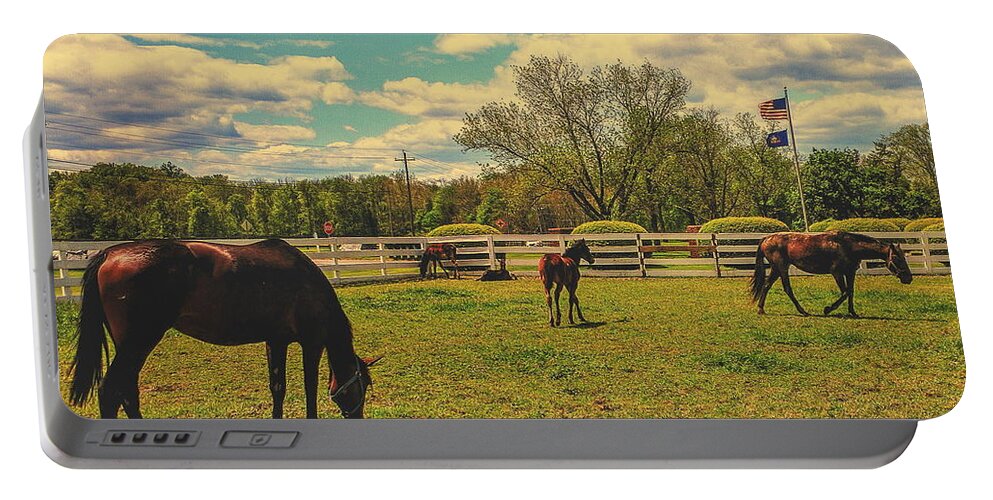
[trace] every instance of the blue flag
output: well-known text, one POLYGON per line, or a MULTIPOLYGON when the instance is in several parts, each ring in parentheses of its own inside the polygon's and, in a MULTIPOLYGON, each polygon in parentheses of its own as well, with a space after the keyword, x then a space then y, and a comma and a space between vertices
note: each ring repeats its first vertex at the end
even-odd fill
POLYGON ((781 147, 789 145, 787 130, 781 130, 767 135, 766 141, 766 145, 771 148, 781 147))

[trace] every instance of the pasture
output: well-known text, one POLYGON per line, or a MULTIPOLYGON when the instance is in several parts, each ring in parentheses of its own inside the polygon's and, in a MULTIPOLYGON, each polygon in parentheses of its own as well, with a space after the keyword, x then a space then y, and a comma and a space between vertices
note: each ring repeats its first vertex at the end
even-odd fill
MULTIPOLYGON (((862 318, 798 316, 778 284, 769 295, 766 316, 758 316, 746 293, 747 280, 738 278, 583 278, 578 289, 584 313, 591 323, 569 327, 564 296, 563 328, 548 328, 544 298, 538 279, 525 277, 511 282, 437 280, 336 287, 344 307, 354 325, 357 351, 361 356, 386 355, 372 370, 373 386, 365 409, 368 418, 930 418, 945 412, 955 405, 964 385, 965 367, 950 276, 918 276, 906 287, 890 276, 859 276, 856 306, 862 318)), ((263 344, 234 347, 212 346, 171 331, 150 357, 140 378, 142 410, 146 418, 268 418, 271 407, 263 344)), ((792 280, 798 298, 810 311, 818 311, 838 296, 831 276, 797 276, 792 280)), ((68 386, 77 302, 58 302, 60 366, 64 391, 68 386)), ((303 417, 305 407, 299 346, 290 346, 286 417, 303 417)), ((319 409, 322 419, 340 416, 322 388, 319 409)), ((98 415, 94 397, 79 413, 91 417, 98 415)), ((321 386, 326 386, 327 364, 322 361, 321 386)))

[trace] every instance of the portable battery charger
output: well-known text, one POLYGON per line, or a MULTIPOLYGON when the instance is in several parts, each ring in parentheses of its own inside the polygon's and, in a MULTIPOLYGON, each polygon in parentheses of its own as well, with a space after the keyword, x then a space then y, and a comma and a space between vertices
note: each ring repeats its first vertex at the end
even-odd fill
POLYGON ((941 416, 958 402, 966 374, 921 83, 907 57, 885 40, 865 35, 260 35, 96 34, 62 36, 46 51, 43 98, 24 139, 35 329, 43 448, 54 461, 72 467, 876 467, 897 458, 909 444, 920 420, 941 416))

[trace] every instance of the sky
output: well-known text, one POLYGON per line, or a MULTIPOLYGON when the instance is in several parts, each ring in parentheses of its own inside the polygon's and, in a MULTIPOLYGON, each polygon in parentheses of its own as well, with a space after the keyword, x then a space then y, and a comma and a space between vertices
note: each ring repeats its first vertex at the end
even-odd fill
POLYGON ((513 65, 525 65, 531 55, 566 55, 585 68, 612 63, 639 64, 647 60, 659 66, 677 68, 692 82, 687 108, 715 107, 730 118, 741 111, 756 114, 758 102, 782 96, 782 87, 789 86, 798 146, 802 154, 814 148, 853 147, 866 152, 875 140, 905 124, 926 122, 922 88, 915 69, 898 48, 882 39, 866 35, 429 35, 231 35, 136 34, 132 35, 71 35, 55 40, 46 52, 44 64, 44 92, 50 160, 50 167, 79 170, 98 162, 130 162, 152 166, 169 160, 194 175, 224 174, 234 179, 288 179, 391 173, 403 166, 394 159, 405 149, 417 160, 410 164, 412 175, 430 180, 478 174, 486 152, 465 152, 450 138, 461 129, 463 116, 490 101, 514 98, 513 65))

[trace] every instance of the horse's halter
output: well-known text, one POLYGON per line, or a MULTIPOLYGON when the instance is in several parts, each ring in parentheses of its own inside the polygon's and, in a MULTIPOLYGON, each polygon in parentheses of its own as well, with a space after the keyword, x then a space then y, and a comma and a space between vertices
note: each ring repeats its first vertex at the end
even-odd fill
POLYGON ((362 361, 356 357, 356 370, 352 377, 338 387, 330 396, 331 400, 337 404, 341 410, 344 417, 348 418, 357 411, 361 410, 365 403, 366 387, 362 375, 362 361), (350 409, 344 409, 341 405, 338 400, 345 390, 350 386, 357 383, 360 390, 360 397, 357 404, 350 409))

